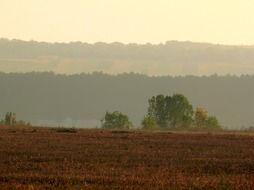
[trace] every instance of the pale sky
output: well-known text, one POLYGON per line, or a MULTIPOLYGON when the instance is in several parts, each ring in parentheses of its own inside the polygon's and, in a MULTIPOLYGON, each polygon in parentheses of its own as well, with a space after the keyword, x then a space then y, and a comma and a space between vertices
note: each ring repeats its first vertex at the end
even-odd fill
POLYGON ((254 44, 254 0, 0 0, 0 37, 12 39, 32 40, 54 42, 58 42, 81 41, 91 43, 100 41, 105 42, 113 42, 117 41, 125 43, 163 43, 169 40, 204 42, 208 42, 224 44, 254 44))

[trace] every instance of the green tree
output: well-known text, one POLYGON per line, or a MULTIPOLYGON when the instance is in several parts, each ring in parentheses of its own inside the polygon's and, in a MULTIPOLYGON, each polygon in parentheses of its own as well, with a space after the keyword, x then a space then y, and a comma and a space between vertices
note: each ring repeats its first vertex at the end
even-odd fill
POLYGON ((212 116, 209 116, 207 111, 203 108, 200 107, 196 108, 195 114, 195 118, 194 119, 196 127, 200 128, 211 129, 217 129, 221 128, 221 124, 220 126, 219 122, 216 117, 212 116))
POLYGON ((155 119, 154 118, 149 116, 145 116, 143 120, 142 121, 142 125, 143 129, 153 129, 157 128, 157 124, 155 119))
POLYGON ((102 124, 102 128, 111 129, 128 129, 132 128, 132 124, 129 120, 128 116, 121 113, 121 112, 116 111, 112 113, 108 112, 107 111, 103 119, 101 120, 102 124))
POLYGON ((150 99, 148 101, 149 104, 147 116, 153 118, 160 127, 178 127, 189 126, 192 122, 193 110, 192 105, 191 105, 186 97, 180 94, 176 94, 171 97, 162 95, 154 96, 150 99))
POLYGON ((17 123, 16 118, 16 114, 12 112, 7 112, 5 116, 4 123, 4 124, 9 125, 15 125, 17 123))
POLYGON ((164 97, 164 95, 157 95, 159 96, 154 96, 150 99, 148 101, 149 105, 148 110, 148 117, 153 118, 160 127, 167 127, 168 121, 168 115, 167 111, 165 104, 165 100, 169 97, 164 97))
POLYGON ((211 116, 207 118, 206 124, 207 128, 221 129, 219 128, 221 128, 221 124, 220 126, 218 119, 216 117, 212 116, 211 116))
POLYGON ((204 108, 198 107, 197 106, 195 113, 194 119, 195 123, 195 126, 199 128, 203 128, 206 127, 208 118, 208 113, 204 108))
POLYGON ((193 113, 193 108, 191 104, 190 104, 188 100, 184 95, 178 94, 174 94, 171 99, 171 101, 169 115, 170 122, 172 127, 186 127, 190 125, 192 121, 193 113))

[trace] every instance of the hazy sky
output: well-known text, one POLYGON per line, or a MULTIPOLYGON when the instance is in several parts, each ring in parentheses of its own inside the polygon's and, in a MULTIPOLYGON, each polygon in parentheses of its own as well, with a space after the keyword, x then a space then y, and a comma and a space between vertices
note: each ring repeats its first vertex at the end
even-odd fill
POLYGON ((254 0, 0 0, 0 37, 28 40, 48 41, 52 42, 57 41, 80 41, 92 43, 98 41, 111 42, 118 41, 126 43, 134 42, 143 43, 149 42, 154 43, 159 43, 172 40, 208 42, 228 44, 254 44, 254 0))

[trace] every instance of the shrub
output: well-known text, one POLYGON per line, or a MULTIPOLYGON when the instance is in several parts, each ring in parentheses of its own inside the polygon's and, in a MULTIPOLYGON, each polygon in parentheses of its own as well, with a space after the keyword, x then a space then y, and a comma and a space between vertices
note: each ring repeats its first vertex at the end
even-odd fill
POLYGON ((157 128, 157 124, 155 119, 154 118, 149 116, 145 116, 142 122, 142 128, 145 129, 153 129, 157 128))
POLYGON ((216 117, 212 116, 211 116, 207 118, 206 124, 207 128, 212 128, 217 129, 221 128, 221 126, 218 121, 216 117))
POLYGON ((61 127, 57 128, 54 128, 53 130, 60 133, 77 133, 77 130, 74 128, 68 128, 61 127))
POLYGON ((208 113, 204 108, 198 107, 197 107, 195 112, 194 119, 196 127, 201 128, 207 127, 206 126, 208 117, 208 113))
POLYGON ((195 112, 195 117, 194 119, 196 127, 206 129, 217 129, 221 128, 221 126, 218 121, 218 119, 214 116, 209 116, 207 111, 203 108, 198 107, 195 112))
POLYGON ((132 124, 129 120, 128 116, 121 113, 121 112, 116 111, 112 113, 108 112, 107 111, 104 117, 101 121, 102 125, 102 128, 111 129, 128 129, 132 128, 132 124))

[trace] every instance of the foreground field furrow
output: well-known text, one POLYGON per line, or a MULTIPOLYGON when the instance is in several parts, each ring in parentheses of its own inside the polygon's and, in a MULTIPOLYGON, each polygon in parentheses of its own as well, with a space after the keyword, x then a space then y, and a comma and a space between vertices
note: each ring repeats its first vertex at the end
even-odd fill
POLYGON ((36 130, 28 129, 19 129, 5 128, 0 130, 0 189, 40 189, 104 189, 154 189, 158 190, 177 189, 254 189, 254 136, 249 134, 207 133, 154 132, 128 131, 86 130, 78 130, 77 133, 60 132, 50 129, 37 128, 36 130))

